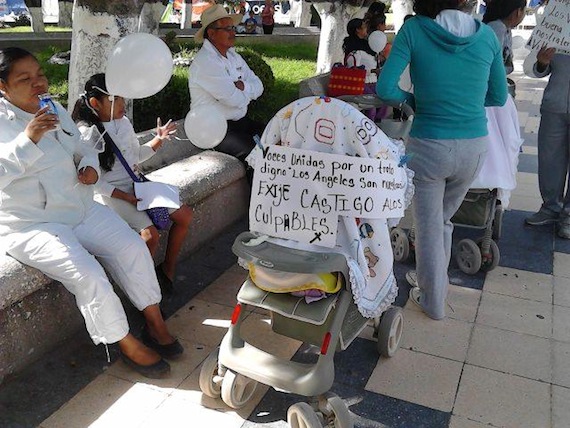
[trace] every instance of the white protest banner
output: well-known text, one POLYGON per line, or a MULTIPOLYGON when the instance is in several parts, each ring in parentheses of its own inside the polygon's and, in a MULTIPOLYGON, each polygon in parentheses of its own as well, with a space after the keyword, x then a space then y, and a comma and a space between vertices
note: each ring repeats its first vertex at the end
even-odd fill
POLYGON ((527 45, 534 53, 544 46, 556 48, 557 53, 570 54, 570 0, 549 0, 541 20, 534 29, 527 45))
POLYGON ((250 221, 250 229, 267 235, 330 247, 335 247, 338 215, 357 218, 387 218, 403 216, 406 176, 405 170, 394 161, 372 158, 364 158, 322 153, 273 145, 263 152, 256 161, 249 215, 250 221))

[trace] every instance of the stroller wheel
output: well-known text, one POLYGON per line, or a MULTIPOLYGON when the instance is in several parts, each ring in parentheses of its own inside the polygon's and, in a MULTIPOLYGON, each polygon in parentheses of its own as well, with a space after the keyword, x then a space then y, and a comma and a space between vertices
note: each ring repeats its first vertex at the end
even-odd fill
POLYGON ((502 206, 498 205, 495 209, 495 216, 493 220, 492 231, 492 237, 496 242, 500 239, 502 232, 502 220, 504 212, 502 206))
POLYGON ((380 355, 387 357, 392 357, 398 349, 403 330, 403 326, 404 324, 402 310, 399 308, 392 306, 383 313, 378 328, 378 334, 377 349, 380 355))
POLYGON ((254 394, 257 387, 257 382, 238 373, 237 374, 230 370, 227 370, 222 381, 221 396, 223 401, 231 408, 238 409, 244 407, 254 394))
POLYGON ((461 271, 467 274, 472 275, 476 274, 480 270, 482 261, 481 251, 475 242, 470 239, 462 239, 457 246, 456 261, 461 271))
POLYGON ((407 260, 409 256, 410 252, 410 247, 407 235, 404 230, 398 227, 394 227, 390 232, 390 236, 394 259, 397 262, 402 262, 407 260))
POLYGON ((202 392, 206 395, 213 398, 219 398, 221 394, 221 385, 222 377, 219 376, 218 369, 218 349, 217 349, 210 353, 202 365, 199 378, 199 386, 202 392))
POLYGON ((289 407, 287 414, 287 421, 291 428, 322 428, 323 424, 319 418, 315 410, 308 404, 303 402, 299 402, 289 407))
POLYGON ((350 413, 346 404, 340 397, 333 393, 327 393, 319 399, 319 410, 322 414, 325 422, 325 426, 339 428, 353 428, 354 425, 350 413))

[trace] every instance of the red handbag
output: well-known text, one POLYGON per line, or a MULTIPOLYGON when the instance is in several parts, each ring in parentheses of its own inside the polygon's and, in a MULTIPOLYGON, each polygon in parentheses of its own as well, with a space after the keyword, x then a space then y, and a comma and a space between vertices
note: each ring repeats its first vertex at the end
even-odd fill
POLYGON ((331 70, 327 93, 328 96, 335 97, 342 95, 361 95, 364 91, 366 75, 366 71, 364 68, 354 67, 347 67, 339 63, 336 63, 331 70))

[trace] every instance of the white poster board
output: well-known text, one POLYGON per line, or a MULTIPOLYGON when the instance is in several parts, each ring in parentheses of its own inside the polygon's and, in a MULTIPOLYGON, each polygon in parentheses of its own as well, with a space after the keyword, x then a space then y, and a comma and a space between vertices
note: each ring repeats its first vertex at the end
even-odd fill
POLYGON ((570 0, 549 0, 541 20, 534 29, 527 43, 527 47, 536 53, 543 46, 556 48, 556 52, 570 55, 570 0))
POLYGON ((322 153, 273 145, 261 152, 256 160, 249 214, 250 229, 271 236, 328 247, 335 247, 338 220, 339 216, 368 219, 401 217, 404 213, 405 190, 407 181, 406 170, 393 161, 374 158, 364 158, 322 153))

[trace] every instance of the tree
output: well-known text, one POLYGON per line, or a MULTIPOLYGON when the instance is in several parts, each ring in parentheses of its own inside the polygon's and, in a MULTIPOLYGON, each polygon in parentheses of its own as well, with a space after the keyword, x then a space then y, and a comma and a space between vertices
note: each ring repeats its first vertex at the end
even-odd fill
POLYGON ((294 16, 294 27, 306 27, 310 26, 311 18, 311 3, 309 3, 305 0, 294 0, 290 2, 291 6, 291 11, 294 16))
POLYGON ((409 14, 413 13, 413 0, 392 0, 392 6, 394 30, 397 33, 402 25, 403 25, 404 17, 409 14))
POLYGON ((140 24, 139 32, 144 32, 156 35, 158 35, 160 20, 168 4, 168 0, 146 0, 141 11, 140 24))
POLYGON ((330 71, 332 64, 343 61, 342 42, 346 34, 346 28, 349 20, 356 17, 362 17, 367 9, 372 0, 346 0, 328 1, 312 0, 313 6, 319 14, 321 18, 321 27, 317 60, 317 72, 318 74, 330 71))
POLYGON ((183 29, 188 29, 192 28, 192 0, 184 0, 182 8, 182 18, 180 24, 180 28, 183 29))
POLYGON ((72 108, 83 89, 85 83, 91 75, 105 71, 108 56, 119 39, 137 30, 144 0, 76 0, 74 12, 72 31, 71 59, 68 83, 69 85, 68 106, 72 108))
POLYGON ((63 28, 72 27, 73 0, 58 0, 59 12, 59 19, 58 23, 59 27, 65 27, 63 28))
POLYGON ((42 0, 25 0, 24 2, 30 13, 32 31, 35 33, 41 33, 45 32, 44 22, 43 21, 42 4, 42 0))

